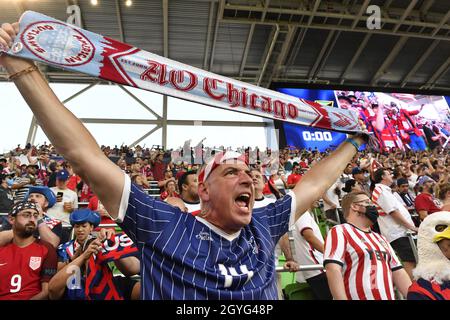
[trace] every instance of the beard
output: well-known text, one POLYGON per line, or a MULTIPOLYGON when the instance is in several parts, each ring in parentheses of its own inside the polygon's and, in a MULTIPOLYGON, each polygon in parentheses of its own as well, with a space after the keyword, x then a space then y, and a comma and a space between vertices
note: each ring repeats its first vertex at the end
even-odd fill
POLYGON ((16 229, 16 233, 19 237, 23 238, 27 238, 32 237, 36 229, 36 225, 31 223, 30 223, 19 229, 16 229))

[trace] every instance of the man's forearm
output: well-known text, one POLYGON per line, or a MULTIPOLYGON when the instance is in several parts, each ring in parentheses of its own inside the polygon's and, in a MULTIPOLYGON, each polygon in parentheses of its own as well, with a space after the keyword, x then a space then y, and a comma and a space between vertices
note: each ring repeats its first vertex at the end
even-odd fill
POLYGON ((289 235, 290 234, 286 233, 280 238, 279 242, 280 248, 284 255, 287 261, 292 260, 294 260, 291 249, 289 241, 289 235))
POLYGON ((407 295, 408 290, 412 283, 410 278, 407 273, 404 269, 400 269, 395 271, 394 271, 392 275, 393 277, 393 281, 395 285, 400 292, 405 298, 407 295))
POLYGON ((42 240, 43 240, 50 243, 53 247, 57 248, 60 243, 60 238, 54 233, 51 230, 45 223, 43 223, 38 227, 39 229, 39 234, 42 240))
POLYGON ((398 223, 404 227, 411 230, 414 229, 415 226, 407 221, 401 214, 398 210, 394 210, 394 211, 390 213, 391 217, 398 223))
POLYGON ((13 231, 11 230, 6 230, 8 231, 4 231, 0 232, 0 247, 2 247, 6 245, 12 241, 13 239, 13 231))
POLYGON ((45 282, 43 283, 42 284, 42 288, 41 292, 37 294, 31 298, 29 299, 32 300, 47 300, 49 296, 48 289, 48 284, 49 283, 45 282))

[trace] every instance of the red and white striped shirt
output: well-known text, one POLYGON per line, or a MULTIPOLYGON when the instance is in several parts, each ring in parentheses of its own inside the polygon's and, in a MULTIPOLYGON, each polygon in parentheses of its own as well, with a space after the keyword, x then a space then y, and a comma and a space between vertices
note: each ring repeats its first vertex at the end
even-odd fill
POLYGON ((348 299, 357 300, 395 300, 393 285, 392 272, 402 268, 402 266, 393 249, 384 237, 374 232, 365 232, 350 224, 346 223, 334 227, 330 230, 326 238, 324 258, 324 266, 328 263, 336 263, 342 266, 343 277, 346 295, 348 299))

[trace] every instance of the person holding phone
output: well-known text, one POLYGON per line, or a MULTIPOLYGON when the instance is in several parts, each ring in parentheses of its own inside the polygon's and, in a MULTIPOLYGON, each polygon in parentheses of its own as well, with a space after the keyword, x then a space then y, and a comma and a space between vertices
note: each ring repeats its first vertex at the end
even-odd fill
POLYGON ((68 240, 70 237, 70 232, 71 230, 69 218, 71 212, 78 208, 78 197, 77 193, 69 189, 67 185, 69 174, 66 170, 62 170, 57 172, 56 179, 56 186, 50 189, 56 194, 56 202, 54 206, 48 210, 47 214, 51 217, 56 219, 62 222, 64 227, 63 232, 63 240, 68 240))

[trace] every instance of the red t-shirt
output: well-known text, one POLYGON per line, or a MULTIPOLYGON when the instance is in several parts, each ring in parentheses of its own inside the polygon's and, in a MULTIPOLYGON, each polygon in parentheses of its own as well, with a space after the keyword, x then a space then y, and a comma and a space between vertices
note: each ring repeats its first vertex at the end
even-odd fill
POLYGON ((5 246, 0 248, 0 300, 28 300, 42 291, 41 282, 49 282, 52 277, 57 271, 57 259, 56 250, 48 243, 42 240, 36 239, 33 243, 25 247, 21 248, 11 242, 5 246))
POLYGON ((77 192, 77 186, 81 181, 81 177, 80 177, 77 175, 73 175, 69 177, 67 184, 67 188, 73 191, 77 192))
POLYGON ((441 208, 438 207, 434 201, 432 195, 425 193, 421 193, 416 197, 415 202, 415 207, 417 212, 422 211, 427 211, 428 214, 432 214, 432 213, 441 211, 441 208))
POLYGON ((301 180, 302 176, 303 175, 297 174, 292 174, 290 175, 289 175, 287 180, 287 184, 296 184, 301 180))
POLYGON ((155 162, 153 165, 152 170, 153 176, 156 181, 159 181, 164 180, 164 172, 166 169, 166 164, 162 162, 155 162))

